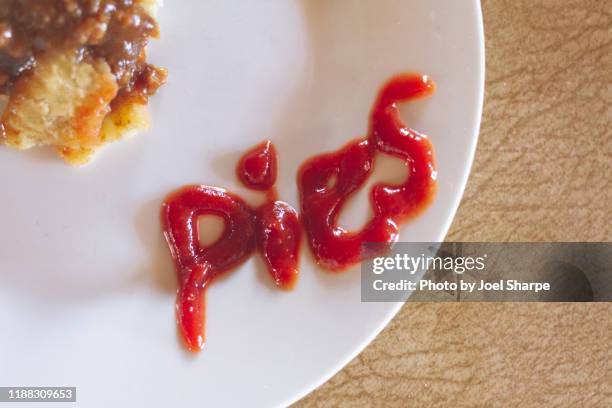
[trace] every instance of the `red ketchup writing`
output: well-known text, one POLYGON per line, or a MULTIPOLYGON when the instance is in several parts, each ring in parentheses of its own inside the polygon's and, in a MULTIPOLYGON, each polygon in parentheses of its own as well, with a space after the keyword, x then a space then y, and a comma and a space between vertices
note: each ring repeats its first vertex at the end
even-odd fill
POLYGON ((407 74, 392 78, 381 90, 372 110, 368 134, 365 138, 352 141, 336 152, 317 156, 303 164, 298 175, 302 216, 311 249, 318 265, 333 271, 342 270, 374 254, 364 252, 365 243, 392 243, 398 240, 400 223, 405 222, 421 213, 432 200, 436 185, 436 174, 432 144, 425 136, 407 127, 400 118, 398 104, 431 95, 435 89, 435 85, 428 77, 417 74, 407 74), (348 198, 364 184, 373 169, 376 153, 390 154, 404 161, 409 171, 408 179, 401 185, 378 184, 373 187, 370 197, 374 215, 365 227, 357 232, 349 232, 337 226, 339 215, 348 198))
POLYGON ((203 347, 205 318, 204 305, 206 289, 216 277, 235 268, 252 255, 255 249, 259 250, 276 285, 283 289, 290 289, 295 285, 298 275, 298 260, 301 231, 297 213, 292 207, 285 203, 274 199, 277 161, 273 145, 269 141, 250 150, 240 161, 237 172, 244 184, 251 188, 268 191, 268 202, 256 209, 250 207, 240 198, 219 188, 204 186, 190 186, 182 188, 169 196, 162 204, 161 223, 175 263, 179 286, 176 303, 176 312, 179 331, 188 350, 198 352, 203 347), (198 219, 205 215, 214 215, 222 217, 225 225, 221 237, 214 243, 206 247, 200 245, 198 219))
MULTIPOLYGON (((420 214, 432 201, 436 186, 436 172, 432 145, 425 136, 407 127, 400 119, 398 104, 431 95, 436 87, 428 77, 417 74, 405 74, 393 78, 382 88, 371 112, 369 129, 367 137, 350 142, 338 151, 311 158, 302 165, 298 175, 302 220, 316 263, 332 272, 342 270, 374 254, 363 249, 366 243, 383 244, 383 251, 399 238, 399 225, 420 214), (365 182, 371 173, 378 153, 392 155, 402 160, 409 170, 407 180, 401 185, 378 184, 373 187, 370 198, 374 214, 365 227, 356 232, 347 231, 338 226, 339 215, 346 202, 365 182)), ((222 189, 208 186, 187 186, 170 195, 162 205, 161 222, 176 268, 179 286, 176 303, 179 330, 189 351, 200 351, 204 343, 204 298, 206 289, 217 276, 236 268, 258 249, 275 284, 281 289, 291 289, 297 281, 301 228, 297 213, 290 205, 278 200, 274 185, 277 177, 277 160, 275 148, 269 140, 250 149, 237 164, 237 176, 247 188, 267 192, 267 202, 258 208, 252 208, 240 198, 222 189), (221 237, 214 243, 204 248, 199 241, 198 218, 205 215, 215 215, 223 218, 225 226, 221 237)))

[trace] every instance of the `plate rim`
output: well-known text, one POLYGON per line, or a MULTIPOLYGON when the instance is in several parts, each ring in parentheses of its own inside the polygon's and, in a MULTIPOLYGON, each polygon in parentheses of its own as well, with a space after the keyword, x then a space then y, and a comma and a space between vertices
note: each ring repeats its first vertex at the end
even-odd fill
MULTIPOLYGON (((477 39, 479 52, 478 71, 478 94, 477 107, 474 120, 474 128, 469 147, 469 155, 465 167, 465 171, 459 183, 461 193, 455 196, 451 204, 451 215, 446 219, 438 241, 444 241, 463 198, 469 177, 471 173, 479 138, 483 112, 486 70, 486 54, 482 6, 479 0, 471 0, 476 14, 477 30, 477 39)), ((374 330, 349 353, 330 369, 325 371, 318 379, 305 386, 295 397, 287 399, 277 406, 287 407, 301 400, 327 382, 351 362, 356 357, 363 352, 370 343, 375 340, 397 314, 406 302, 396 302, 394 307, 390 309, 374 330)))

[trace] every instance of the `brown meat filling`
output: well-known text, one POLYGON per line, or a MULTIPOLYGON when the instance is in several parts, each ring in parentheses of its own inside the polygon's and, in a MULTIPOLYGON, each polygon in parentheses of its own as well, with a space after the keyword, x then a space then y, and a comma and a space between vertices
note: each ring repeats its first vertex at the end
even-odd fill
POLYGON ((158 37, 158 28, 154 19, 134 0, 0 0, 0 94, 8 94, 14 82, 20 75, 36 65, 37 57, 50 50, 79 49, 83 58, 102 58, 109 64, 119 87, 119 99, 137 97, 146 100, 165 80, 166 72, 146 63, 144 51, 150 37, 158 37))

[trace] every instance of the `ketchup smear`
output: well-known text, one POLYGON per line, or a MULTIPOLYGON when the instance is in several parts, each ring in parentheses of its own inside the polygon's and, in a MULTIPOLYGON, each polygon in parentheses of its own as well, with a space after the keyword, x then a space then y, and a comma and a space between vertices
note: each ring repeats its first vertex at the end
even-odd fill
POLYGON ((178 327, 187 349, 195 352, 200 351, 204 344, 204 333, 205 317, 204 306, 206 289, 216 277, 235 268, 247 259, 258 249, 275 284, 282 289, 291 289, 297 281, 301 229, 296 211, 286 203, 276 200, 275 184, 277 163, 275 150, 271 142, 267 141, 247 152, 237 166, 237 173, 241 181, 249 188, 267 191, 268 201, 258 209, 251 208, 239 197, 219 188, 204 186, 187 186, 170 195, 162 204, 161 219, 163 231, 171 251, 178 277, 179 288, 177 293, 176 308, 178 327), (223 218, 225 227, 221 237, 214 243, 206 247, 200 245, 198 218, 205 215, 216 215, 223 218))
MULTIPOLYGON (((328 270, 339 271, 376 254, 364 248, 367 243, 383 244, 383 251, 399 238, 399 224, 420 214, 432 201, 436 186, 436 174, 432 145, 426 137, 407 127, 400 119, 398 104, 431 95, 436 87, 428 77, 417 74, 405 74, 393 78, 383 87, 371 112, 369 131, 367 137, 350 142, 338 151, 317 156, 305 162, 299 170, 298 179, 303 222, 316 262, 328 270), (349 232, 338 226, 338 216, 348 198, 363 185, 372 171, 377 153, 389 154, 404 161, 409 170, 408 179, 401 185, 378 184, 373 187, 370 200, 375 213, 366 226, 358 232, 349 232)), ((267 193, 267 202, 258 208, 252 208, 239 197, 219 188, 204 186, 187 186, 170 195, 162 204, 161 219, 163 230, 174 260, 179 282, 176 304, 178 327, 189 351, 200 351, 204 343, 204 301, 206 289, 216 277, 237 267, 257 250, 261 253, 271 277, 279 288, 291 289, 297 281, 301 229, 297 212, 289 205, 277 199, 275 187, 277 172, 276 152, 271 142, 267 141, 247 151, 237 166, 237 175, 246 187, 267 193), (204 247, 199 242, 198 218, 204 215, 217 215, 224 219, 225 227, 221 237, 214 244, 204 247)))
POLYGON ((425 136, 407 127, 400 118, 398 104, 432 95, 436 85, 426 76, 415 74, 405 74, 394 77, 384 85, 371 112, 369 130, 367 137, 353 141, 334 153, 319 155, 305 162, 299 170, 298 178, 303 223, 308 236, 310 247, 318 264, 331 271, 340 271, 369 257, 376 256, 366 247, 366 243, 389 244, 376 246, 376 251, 384 252, 399 236, 399 224, 417 216, 431 203, 436 189, 436 172, 432 145, 425 136), (376 153, 385 153, 399 158, 404 161, 409 171, 408 179, 401 185, 377 184, 372 189, 370 198, 374 214, 366 226, 358 232, 349 232, 338 226, 338 217, 348 198, 364 184, 374 167, 376 153))

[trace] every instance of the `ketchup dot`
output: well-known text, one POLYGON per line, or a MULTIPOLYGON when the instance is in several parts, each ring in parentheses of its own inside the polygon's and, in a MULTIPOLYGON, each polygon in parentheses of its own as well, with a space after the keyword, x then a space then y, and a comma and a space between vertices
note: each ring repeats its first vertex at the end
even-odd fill
POLYGON ((237 167, 237 176, 246 187, 256 190, 263 191, 271 189, 276 182, 277 174, 277 162, 275 149, 271 141, 267 140, 248 151, 241 159, 237 167))

